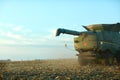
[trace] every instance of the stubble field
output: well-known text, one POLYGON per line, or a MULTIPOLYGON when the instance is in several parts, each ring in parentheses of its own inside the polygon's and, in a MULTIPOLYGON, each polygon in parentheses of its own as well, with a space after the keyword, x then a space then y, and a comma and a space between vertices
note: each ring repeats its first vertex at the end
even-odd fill
POLYGON ((115 65, 113 66, 96 65, 94 64, 84 66, 80 66, 77 61, 77 59, 62 59, 58 60, 41 60, 25 61, 13 61, 6 63, 6 64, 2 69, 1 67, 0 76, 0 80, 120 80, 120 66, 115 65))

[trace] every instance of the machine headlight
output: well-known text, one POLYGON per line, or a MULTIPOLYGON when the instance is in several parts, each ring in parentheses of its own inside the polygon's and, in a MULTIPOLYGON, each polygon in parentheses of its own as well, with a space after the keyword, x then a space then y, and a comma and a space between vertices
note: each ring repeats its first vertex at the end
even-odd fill
POLYGON ((101 46, 103 43, 103 41, 100 41, 101 46))

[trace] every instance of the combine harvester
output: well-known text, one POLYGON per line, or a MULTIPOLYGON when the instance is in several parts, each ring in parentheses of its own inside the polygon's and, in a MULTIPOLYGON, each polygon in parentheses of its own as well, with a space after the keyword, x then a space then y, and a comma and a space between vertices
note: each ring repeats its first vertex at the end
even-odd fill
POLYGON ((90 62, 103 63, 107 65, 111 65, 116 62, 120 64, 120 23, 116 23, 118 24, 95 24, 86 26, 82 26, 88 31, 81 32, 75 31, 64 29, 58 28, 56 32, 56 36, 58 36, 62 33, 64 34, 68 34, 76 36, 78 36, 74 38, 74 44, 75 50, 79 52, 79 54, 77 54, 79 63, 82 65, 85 65, 89 63, 90 62))

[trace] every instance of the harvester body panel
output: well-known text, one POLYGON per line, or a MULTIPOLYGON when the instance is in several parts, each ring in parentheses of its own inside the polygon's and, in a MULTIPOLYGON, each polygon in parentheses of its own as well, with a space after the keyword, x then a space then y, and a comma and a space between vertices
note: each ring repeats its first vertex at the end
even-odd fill
POLYGON ((97 36, 96 33, 89 31, 91 32, 85 32, 80 35, 79 36, 74 38, 74 46, 77 51, 83 50, 81 51, 87 51, 92 50, 97 48, 98 44, 97 36))

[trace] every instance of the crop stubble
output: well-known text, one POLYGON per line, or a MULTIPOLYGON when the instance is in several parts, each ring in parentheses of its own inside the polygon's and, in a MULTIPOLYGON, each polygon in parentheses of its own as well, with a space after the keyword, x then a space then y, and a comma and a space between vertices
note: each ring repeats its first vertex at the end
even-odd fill
POLYGON ((116 80, 120 80, 120 66, 115 65, 113 66, 95 65, 97 64, 89 64, 85 66, 80 66, 77 61, 77 59, 62 59, 58 60, 41 60, 25 61, 17 61, 6 63, 5 67, 0 71, 0 80, 111 80, 115 79, 116 80))

